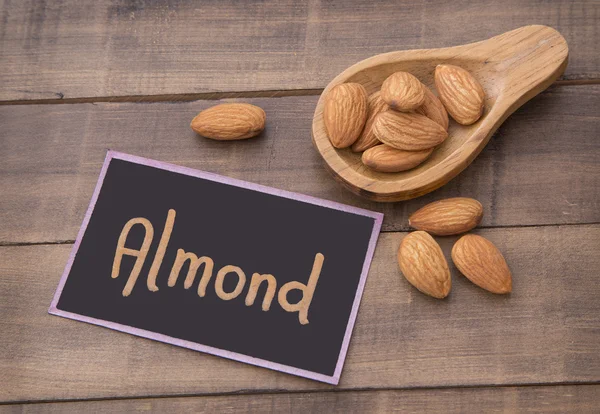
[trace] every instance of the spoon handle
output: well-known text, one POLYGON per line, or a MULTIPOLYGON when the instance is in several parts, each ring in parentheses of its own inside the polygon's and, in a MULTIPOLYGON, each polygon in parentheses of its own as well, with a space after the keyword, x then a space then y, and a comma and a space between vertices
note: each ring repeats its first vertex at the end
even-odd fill
POLYGON ((510 114, 527 101, 545 89, 565 72, 568 60, 568 45, 563 36, 556 30, 547 26, 539 25, 531 25, 522 27, 481 42, 463 46, 469 49, 464 52, 471 58, 481 58, 485 64, 487 76, 496 74, 498 79, 497 85, 499 89, 497 93, 496 110, 506 111, 510 114))

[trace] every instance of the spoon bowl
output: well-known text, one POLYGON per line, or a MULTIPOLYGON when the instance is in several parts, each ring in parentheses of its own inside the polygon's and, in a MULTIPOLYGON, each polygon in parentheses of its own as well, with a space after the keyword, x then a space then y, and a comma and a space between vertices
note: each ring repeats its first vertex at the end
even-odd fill
POLYGON ((421 196, 442 186, 465 169, 482 150, 492 135, 507 117, 526 102, 544 90, 565 72, 568 59, 568 47, 564 38, 555 30, 547 26, 535 25, 520 28, 480 42, 447 48, 400 51, 377 55, 362 61, 348 68, 329 83, 321 95, 314 113, 312 131, 313 142, 334 177, 350 190, 372 200, 389 202, 405 200, 421 196), (474 124, 467 126, 460 125, 451 120, 447 139, 435 149, 430 158, 412 170, 395 173, 384 173, 371 170, 361 162, 361 153, 353 153, 350 148, 336 149, 330 143, 323 122, 323 110, 324 98, 332 87, 345 82, 361 83, 369 94, 379 90, 384 80, 394 72, 405 71, 414 75, 424 84, 435 92, 433 73, 437 64, 452 64, 468 70, 482 85, 486 93, 485 107, 482 117, 474 124))

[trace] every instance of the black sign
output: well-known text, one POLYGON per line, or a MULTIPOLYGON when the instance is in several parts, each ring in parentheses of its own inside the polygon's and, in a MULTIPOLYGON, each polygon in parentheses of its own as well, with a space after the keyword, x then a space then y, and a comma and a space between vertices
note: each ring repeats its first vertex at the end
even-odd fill
POLYGON ((334 384, 338 382, 382 219, 381 214, 194 170, 109 151, 97 187, 50 309, 50 313, 213 354, 334 384))

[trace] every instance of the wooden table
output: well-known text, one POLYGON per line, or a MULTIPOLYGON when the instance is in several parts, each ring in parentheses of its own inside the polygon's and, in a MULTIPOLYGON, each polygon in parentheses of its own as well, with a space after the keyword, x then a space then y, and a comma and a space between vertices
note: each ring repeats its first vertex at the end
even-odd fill
MULTIPOLYGON (((160 412, 307 411, 323 412, 376 411, 598 411, 600 402, 600 2, 596 1, 465 1, 399 2, 361 1, 329 2, 147 1, 1 1, 0 10, 0 402, 0 412, 108 412, 152 409, 160 412), (88 203, 108 148, 384 212, 385 220, 339 387, 335 387, 52 316, 46 313, 88 203), (395 50, 448 46, 478 40, 533 22, 558 28, 570 44, 570 64, 563 78, 511 116, 472 165, 442 189, 416 200, 382 205, 361 199, 341 188, 326 171, 310 140, 312 113, 323 86, 345 67, 374 54, 395 50), (453 268, 453 292, 442 302, 417 293, 401 276, 394 258, 400 241, 407 231, 407 215, 430 201, 451 196, 473 196, 482 202, 486 214, 477 232, 491 239, 504 253, 515 277, 511 296, 495 296, 475 287, 453 268), (224 144, 199 137, 190 130, 189 121, 200 110, 227 99, 255 103, 267 111, 267 130, 259 139, 224 144)), ((447 257, 455 237, 441 240, 447 257)))

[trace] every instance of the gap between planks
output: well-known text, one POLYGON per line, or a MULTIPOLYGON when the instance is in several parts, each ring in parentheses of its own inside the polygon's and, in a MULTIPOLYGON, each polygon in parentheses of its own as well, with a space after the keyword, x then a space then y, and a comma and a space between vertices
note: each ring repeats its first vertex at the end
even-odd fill
MULTIPOLYGON (((181 94, 139 95, 110 96, 102 97, 68 98, 63 98, 64 95, 60 92, 55 93, 59 98, 53 99, 19 100, 0 101, 0 105, 33 105, 56 104, 107 103, 150 103, 163 102, 170 103, 189 102, 199 100, 245 99, 256 98, 274 98, 300 96, 317 96, 322 93, 323 88, 316 89, 301 89, 279 90, 249 91, 223 92, 212 92, 181 94)), ((550 86, 576 86, 600 84, 600 79, 583 79, 581 80, 559 80, 550 86)))
MULTIPOLYGON (((495 230, 493 229, 530 228, 559 227, 577 226, 582 227, 589 227, 597 225, 600 225, 600 222, 586 222, 584 223, 569 223, 547 224, 537 224, 509 225, 487 226, 477 226, 474 230, 487 229, 495 230)), ((74 239, 69 239, 67 240, 48 241, 30 242, 10 242, 8 241, 0 242, 0 248, 5 247, 36 246, 39 245, 43 246, 46 245, 67 245, 76 243, 74 239)), ((398 229, 382 229, 379 233, 407 233, 412 231, 416 231, 416 229, 410 228, 402 228, 398 229)))
POLYGON ((216 393, 190 394, 163 394, 117 397, 71 399, 39 400, 5 401, 0 401, 0 406, 23 405, 30 405, 54 403, 93 402, 135 400, 158 399, 188 398, 211 397, 229 397, 282 395, 293 394, 293 395, 325 393, 343 394, 348 393, 362 393, 396 391, 444 391, 466 389, 478 390, 512 388, 558 387, 563 386, 593 386, 600 385, 600 382, 590 381, 582 382, 570 382, 509 384, 461 385, 441 386, 429 387, 425 386, 405 387, 399 388, 395 387, 339 389, 335 388, 326 389, 304 390, 269 389, 242 389, 230 392, 216 393))
MULTIPOLYGON (((187 102, 199 100, 243 99, 258 98, 273 98, 303 96, 317 96, 322 93, 323 88, 317 89, 302 89, 280 90, 250 91, 222 92, 213 92, 181 94, 143 95, 117 96, 74 98, 43 99, 33 100, 0 101, 0 105, 22 105, 45 104, 66 104, 95 103, 155 103, 159 102, 168 103, 174 103, 187 102)), ((55 93, 60 96, 63 93, 55 93)))

